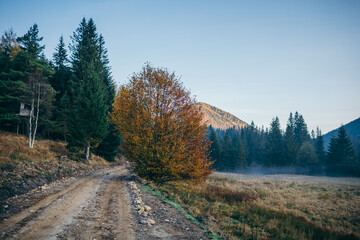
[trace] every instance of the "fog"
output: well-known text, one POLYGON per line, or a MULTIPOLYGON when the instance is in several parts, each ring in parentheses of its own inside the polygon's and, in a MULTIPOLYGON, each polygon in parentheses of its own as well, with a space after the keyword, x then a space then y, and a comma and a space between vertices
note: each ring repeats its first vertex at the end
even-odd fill
POLYGON ((298 169, 292 168, 269 168, 253 167, 242 171, 234 172, 214 172, 211 176, 218 177, 222 177, 235 179, 246 180, 274 181, 289 182, 289 183, 293 182, 311 184, 332 184, 339 185, 356 186, 360 186, 360 177, 348 177, 344 176, 340 177, 314 175, 298 174, 298 169))
POLYGON ((325 174, 323 170, 318 168, 312 168, 314 169, 309 168, 293 167, 269 167, 255 166, 251 166, 253 167, 248 167, 246 168, 233 171, 221 171, 224 172, 235 173, 239 174, 250 175, 264 175, 285 174, 295 174, 321 176, 325 176, 325 174))
POLYGON ((270 167, 256 166, 253 166, 242 169, 233 170, 224 170, 220 172, 224 172, 233 173, 248 175, 265 175, 288 174, 294 174, 314 176, 320 176, 341 177, 360 177, 358 172, 343 171, 333 172, 328 172, 325 168, 317 167, 310 168, 310 167, 305 168, 303 167, 270 167))

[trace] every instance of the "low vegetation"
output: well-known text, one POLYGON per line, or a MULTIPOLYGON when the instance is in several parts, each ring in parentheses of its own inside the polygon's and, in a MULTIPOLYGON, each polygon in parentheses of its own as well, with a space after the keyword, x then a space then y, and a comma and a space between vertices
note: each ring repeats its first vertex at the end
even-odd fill
POLYGON ((359 205, 360 199, 360 184, 340 185, 336 178, 334 183, 327 184, 316 182, 315 177, 310 180, 305 177, 301 179, 285 178, 280 179, 272 178, 227 178, 225 174, 215 173, 207 180, 206 184, 200 187, 197 192, 179 191, 168 185, 159 188, 167 195, 183 206, 192 215, 209 229, 217 233, 226 239, 232 238, 243 239, 360 239, 360 209, 359 205))
POLYGON ((0 201, 16 195, 22 194, 41 185, 60 179, 64 177, 81 175, 106 166, 110 164, 102 158, 93 155, 87 164, 72 160, 74 156, 66 148, 66 143, 47 140, 38 140, 34 148, 30 148, 27 142, 27 137, 4 132, 0 132, 0 201))

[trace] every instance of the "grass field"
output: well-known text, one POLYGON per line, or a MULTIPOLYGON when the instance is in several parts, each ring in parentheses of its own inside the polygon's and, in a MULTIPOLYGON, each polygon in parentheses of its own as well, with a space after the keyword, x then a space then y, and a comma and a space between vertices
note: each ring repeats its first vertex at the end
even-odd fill
POLYGON ((218 232, 224 239, 351 239, 360 239, 360 178, 347 178, 315 177, 299 175, 270 175, 264 176, 221 173, 214 173, 197 192, 187 192, 177 191, 169 186, 162 187, 163 191, 182 205, 196 218, 214 232, 218 232))

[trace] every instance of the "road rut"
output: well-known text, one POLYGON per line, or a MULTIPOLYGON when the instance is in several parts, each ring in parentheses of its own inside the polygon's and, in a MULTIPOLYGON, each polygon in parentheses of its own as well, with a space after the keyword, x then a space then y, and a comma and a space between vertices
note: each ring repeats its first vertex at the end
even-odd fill
POLYGON ((123 180, 127 173, 127 171, 124 167, 120 166, 106 171, 100 172, 90 177, 79 179, 64 189, 41 200, 29 208, 19 213, 0 223, 0 238, 3 239, 135 239, 135 231, 134 222, 130 207, 128 192, 123 180))

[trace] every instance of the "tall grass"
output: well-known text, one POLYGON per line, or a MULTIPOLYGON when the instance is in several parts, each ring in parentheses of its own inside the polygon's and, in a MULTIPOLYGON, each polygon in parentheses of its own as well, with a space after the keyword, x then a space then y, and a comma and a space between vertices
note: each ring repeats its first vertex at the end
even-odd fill
POLYGON ((359 189, 352 187, 352 192, 344 186, 347 191, 337 191, 334 195, 334 189, 339 187, 319 185, 283 182, 278 182, 271 180, 262 180, 260 184, 258 180, 239 180, 211 177, 204 186, 200 187, 197 192, 187 192, 179 191, 169 186, 162 186, 161 189, 183 206, 200 222, 226 239, 327 239, 360 239, 360 230, 359 212, 355 205, 359 203, 358 198, 359 189), (342 202, 342 206, 354 207, 353 212, 341 217, 343 213, 340 207, 333 212, 325 207, 332 206, 330 202, 348 201, 347 203, 342 202), (320 193, 325 192, 329 193, 329 198, 325 200, 320 193), (306 208, 300 206, 308 201, 313 205, 306 208))

